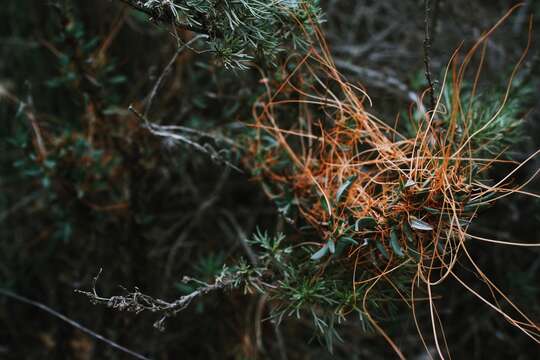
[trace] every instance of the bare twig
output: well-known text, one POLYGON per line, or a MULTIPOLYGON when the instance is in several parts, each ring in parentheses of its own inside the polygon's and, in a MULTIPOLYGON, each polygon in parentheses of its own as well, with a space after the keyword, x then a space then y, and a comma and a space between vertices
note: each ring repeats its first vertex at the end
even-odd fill
MULTIPOLYGON (((180 133, 171 131, 170 129, 181 130, 181 127, 176 127, 160 126, 149 121, 147 117, 142 114, 130 105, 129 110, 137 116, 142 121, 143 121, 147 129, 153 134, 174 142, 181 142, 186 144, 198 151, 209 156, 214 162, 220 163, 237 171, 243 174, 243 171, 235 165, 226 159, 222 154, 228 150, 223 149, 217 150, 209 143, 202 145, 196 141, 192 140, 190 137, 180 133)), ((208 137, 213 137, 209 133, 208 137)))
MULTIPOLYGON (((237 232, 241 245, 253 267, 257 267, 259 261, 257 256, 249 244, 247 236, 234 216, 228 210, 222 210, 223 214, 227 217, 237 232)), ((270 303, 267 303, 269 297, 267 293, 260 298, 255 320, 255 327, 257 348, 264 353, 265 351, 262 340, 262 332, 261 323, 262 313, 266 304, 272 314, 274 306, 270 303)), ((281 360, 287 360, 287 355, 285 342, 278 323, 274 322, 272 323, 276 335, 277 343, 281 360)))
POLYGON ((280 355, 281 360, 287 360, 288 358, 287 354, 285 341, 282 333, 277 323, 274 323, 274 330, 276 335, 277 343, 280 355))
POLYGON ((424 0, 425 7, 424 30, 424 41, 423 45, 424 52, 424 56, 425 76, 428 83, 429 107, 429 111, 435 110, 436 104, 434 85, 432 78, 431 70, 430 66, 431 60, 430 54, 431 46, 430 21, 431 21, 431 0, 424 0))
POLYGON ((40 193, 38 192, 34 192, 29 195, 22 198, 19 201, 9 208, 1 212, 0 213, 0 222, 4 221, 6 218, 20 210, 24 208, 33 201, 40 197, 40 193))
POLYGON ((437 29, 440 16, 440 12, 441 4, 440 0, 433 0, 430 30, 430 40, 432 44, 434 43, 436 39, 437 29))
POLYGON ((33 102, 30 94, 25 102, 8 91, 1 83, 0 86, 0 101, 5 100, 12 103, 18 107, 18 113, 24 113, 29 122, 31 127, 34 134, 34 145, 36 149, 37 154, 40 160, 44 160, 47 156, 47 152, 41 129, 40 129, 36 115, 33 106, 33 102))
MULTIPOLYGON (((342 45, 335 46, 333 49, 336 53, 343 53, 353 57, 358 58, 366 56, 382 43, 387 37, 395 32, 399 28, 403 26, 403 23, 398 22, 387 25, 381 32, 371 35, 369 41, 360 45, 352 45, 349 43, 342 45)), ((328 36, 337 40, 338 36, 334 35, 333 37, 331 33, 328 36)))
POLYGON ((341 59, 335 59, 334 61, 337 67, 348 72, 353 73, 373 86, 383 89, 402 98, 415 102, 423 113, 424 112, 424 108, 418 95, 413 91, 403 82, 399 79, 369 68, 362 67, 341 59))
POLYGON ((44 304, 31 300, 27 298, 14 293, 8 290, 0 288, 0 294, 23 303, 33 306, 42 310, 58 318, 92 337, 97 339, 118 350, 128 354, 138 359, 146 360, 150 360, 150 359, 142 355, 124 347, 111 340, 106 338, 71 319, 49 307, 44 304))
MULTIPOLYGON (((93 281, 91 291, 87 291, 75 290, 75 292, 85 295, 90 298, 91 302, 95 304, 103 304, 110 308, 117 310, 138 313, 147 311, 164 314, 153 326, 164 331, 166 319, 177 314, 189 306, 194 299, 207 294, 211 292, 233 286, 234 280, 229 278, 223 273, 215 279, 214 284, 206 284, 189 294, 181 297, 172 302, 168 302, 160 299, 156 299, 148 295, 143 294, 136 287, 133 292, 122 296, 102 297, 97 294, 96 287, 96 283, 101 272, 101 270, 93 281)), ((199 281, 185 276, 182 281, 185 283, 194 281, 200 283, 199 281)))
POLYGON ((154 99, 158 91, 164 80, 170 72, 179 55, 187 48, 196 41, 202 38, 207 38, 207 35, 199 34, 187 42, 180 46, 178 46, 173 56, 162 72, 158 79, 154 85, 151 91, 147 97, 145 109, 144 116, 147 117, 151 108, 154 99))
POLYGON ((199 203, 198 207, 181 234, 170 248, 168 253, 165 270, 165 275, 167 280, 171 276, 172 270, 176 257, 178 251, 186 239, 191 233, 191 231, 200 221, 203 217, 206 211, 212 207, 219 198, 219 196, 230 174, 230 170, 227 168, 222 173, 216 184, 212 193, 199 203))
POLYGON ((513 25, 513 32, 517 34, 521 31, 522 31, 522 28, 527 20, 531 1, 529 0, 525 0, 524 2, 523 0, 523 5, 516 15, 516 19, 513 25))
POLYGON ((225 216, 230 222, 236 231, 237 232, 240 243, 248 258, 248 259, 253 266, 258 266, 258 260, 256 255, 251 248, 248 243, 248 238, 246 234, 234 216, 228 210, 223 210, 222 212, 225 216))

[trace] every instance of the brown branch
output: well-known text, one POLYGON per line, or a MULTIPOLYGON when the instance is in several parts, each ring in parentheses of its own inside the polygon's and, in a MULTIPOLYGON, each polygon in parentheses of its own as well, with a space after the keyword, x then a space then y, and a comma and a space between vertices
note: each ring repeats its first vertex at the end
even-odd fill
POLYGON ((190 45, 196 41, 201 38, 206 37, 203 33, 199 35, 195 36, 190 40, 181 46, 178 46, 173 56, 162 72, 158 79, 152 88, 151 93, 147 96, 146 103, 144 112, 144 116, 147 117, 151 108, 154 99, 159 89, 163 82, 170 72, 176 60, 185 48, 189 48, 190 45))
MULTIPOLYGON (((223 137, 218 137, 192 129, 180 126, 172 126, 160 125, 150 122, 147 117, 146 117, 130 105, 129 110, 139 119, 143 122, 145 127, 153 134, 174 142, 181 142, 200 152, 209 156, 214 162, 224 165, 233 169, 240 173, 244 173, 244 171, 235 165, 224 156, 228 149, 217 149, 212 145, 208 143, 201 144, 197 141, 192 139, 187 133, 196 134, 203 136, 208 136, 214 139, 227 140, 223 137)), ((229 141, 224 141, 232 145, 236 143, 229 141)))
POLYGON ((436 105, 436 101, 433 81, 430 66, 431 61, 430 52, 432 43, 431 42, 430 26, 431 16, 431 0, 425 0, 425 11, 424 26, 425 36, 423 45, 424 52, 424 56, 425 76, 428 83, 428 93, 430 102, 428 110, 431 111, 435 110, 436 105))
POLYGON ((166 319, 177 314, 189 306, 193 300, 216 290, 225 289, 234 285, 234 280, 224 276, 217 277, 213 284, 207 284, 185 276, 182 281, 185 283, 190 282, 195 282, 203 284, 200 288, 171 302, 169 302, 146 295, 142 293, 136 287, 134 292, 129 293, 123 296, 102 297, 97 294, 96 287, 96 283, 102 271, 101 268, 99 272, 93 279, 91 291, 87 291, 75 290, 75 292, 85 295, 90 298, 90 301, 95 304, 103 304, 110 308, 121 311, 133 312, 137 314, 144 311, 164 314, 160 319, 153 325, 160 330, 164 330, 164 323, 166 319))

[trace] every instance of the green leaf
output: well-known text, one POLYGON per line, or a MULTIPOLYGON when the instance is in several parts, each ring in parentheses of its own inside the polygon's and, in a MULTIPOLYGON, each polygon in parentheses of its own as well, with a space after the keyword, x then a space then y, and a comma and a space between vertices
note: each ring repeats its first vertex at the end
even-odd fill
POLYGON ((410 179, 409 178, 405 184, 404 185, 404 189, 409 188, 417 184, 416 183, 414 180, 410 179))
POLYGON ((407 250, 409 257, 412 257, 415 261, 417 264, 420 260, 420 253, 415 249, 408 245, 407 250))
POLYGON ((44 167, 50 170, 53 169, 56 165, 56 161, 54 160, 47 159, 43 161, 43 163, 44 167))
POLYGON ((408 223, 403 223, 402 228, 408 241, 412 243, 414 242, 414 235, 408 223))
POLYGON ((392 228, 390 235, 390 244, 393 251, 398 257, 403 257, 404 255, 403 250, 400 245, 398 236, 397 232, 395 228, 392 228))
POLYGON ((331 212, 329 206, 331 205, 325 200, 327 199, 323 196, 320 196, 320 201, 322 209, 328 213, 330 216, 331 214, 331 212))
POLYGON ((336 203, 339 203, 342 197, 346 194, 350 187, 354 182, 357 178, 357 175, 353 175, 346 179, 344 183, 339 187, 337 191, 335 201, 336 199, 336 203))
POLYGON ((324 246, 311 256, 310 260, 318 260, 325 256, 328 252, 329 249, 327 244, 324 245, 324 246))
POLYGON ((466 205, 463 207, 463 211, 468 212, 475 210, 481 207, 487 206, 489 205, 488 201, 490 201, 495 195, 495 193, 491 193, 487 195, 475 200, 471 201, 466 205))
POLYGON ((431 177, 427 179, 422 183, 421 188, 423 189, 427 189, 428 185, 429 185, 433 178, 434 177, 431 177))
POLYGON ((335 243, 333 239, 329 239, 327 243, 329 251, 330 251, 330 253, 334 254, 336 249, 335 247, 335 243))
POLYGON ((377 221, 372 217, 363 217, 365 218, 358 219, 355 224, 355 231, 359 231, 359 229, 364 228, 375 228, 377 225, 377 221))
POLYGON ((429 213, 437 215, 437 214, 441 214, 441 211, 438 209, 433 208, 425 206, 424 205, 423 209, 429 212, 429 213))
POLYGON ((334 257, 339 257, 343 252, 347 246, 352 245, 358 245, 358 242, 352 238, 347 236, 342 236, 344 237, 340 237, 337 241, 335 253, 334 252, 334 257))
POLYGON ((43 187, 46 188, 50 188, 51 184, 51 179, 48 177, 46 176, 42 178, 41 182, 43 187))
POLYGON ((377 248, 386 259, 389 259, 389 255, 388 253, 381 242, 377 240, 376 245, 377 248))
POLYGON ((423 221, 418 219, 412 218, 410 221, 410 226, 414 229, 424 231, 429 231, 433 230, 433 227, 429 224, 423 221))
POLYGON ((85 53, 91 52, 93 50, 99 45, 100 39, 99 37, 95 37, 86 43, 82 45, 81 50, 85 53))
POLYGON ((64 223, 63 227, 62 228, 62 239, 64 242, 68 242, 71 237, 73 230, 72 232, 72 227, 70 223, 64 223))
POLYGON ((441 254, 445 253, 444 252, 444 248, 442 242, 443 241, 438 240, 437 242, 437 246, 438 250, 440 253, 441 254))
POLYGON ((344 236, 339 238, 338 243, 340 242, 344 243, 348 243, 352 245, 358 245, 358 242, 352 238, 348 236, 344 236))
POLYGON ((177 282, 179 283, 175 283, 174 286, 181 294, 186 295, 191 293, 195 291, 196 289, 196 288, 188 284, 183 283, 181 282, 177 282))
POLYGON ((127 81, 127 77, 123 75, 117 75, 112 77, 107 80, 109 83, 114 85, 119 84, 125 83, 127 81))

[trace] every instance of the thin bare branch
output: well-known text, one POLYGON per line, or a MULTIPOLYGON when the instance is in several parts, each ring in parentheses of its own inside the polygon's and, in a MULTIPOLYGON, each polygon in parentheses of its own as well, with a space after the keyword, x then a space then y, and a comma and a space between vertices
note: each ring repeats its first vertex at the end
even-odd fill
POLYGON ((207 38, 207 35, 199 34, 187 42, 180 46, 178 46, 173 56, 168 63, 152 88, 151 92, 147 96, 146 104, 144 112, 144 116, 147 117, 151 108, 154 99, 157 94, 159 89, 163 82, 170 72, 179 55, 187 48, 192 44, 198 40, 202 38, 207 38))
MULTIPOLYGON (((85 295, 90 298, 91 302, 95 304, 103 304, 110 308, 121 311, 133 312, 137 314, 144 311, 164 314, 153 326, 164 331, 166 319, 175 315, 189 306, 193 300, 216 290, 220 290, 232 286, 234 281, 223 274, 215 279, 214 284, 203 284, 203 286, 189 294, 181 297, 171 302, 168 302, 160 299, 156 299, 139 291, 136 287, 134 291, 123 296, 102 297, 97 294, 96 287, 96 283, 101 272, 94 278, 91 291, 87 291, 75 290, 75 292, 85 295)), ((199 281, 185 276, 182 280, 185 283, 194 281, 200 283, 199 281)))
POLYGON ((99 340, 116 349, 130 355, 135 358, 145 360, 150 360, 150 359, 125 347, 122 346, 112 340, 108 339, 60 313, 44 304, 34 301, 22 296, 5 289, 0 289, 0 294, 15 300, 32 306, 40 309, 78 329, 94 338, 99 340))
POLYGON ((138 111, 131 105, 128 109, 137 116, 144 123, 146 128, 153 134, 174 142, 181 142, 186 144, 198 151, 209 156, 214 161, 231 168, 241 173, 244 173, 241 169, 225 158, 223 153, 228 150, 222 149, 218 150, 208 143, 202 145, 192 139, 187 135, 172 131, 172 129, 177 130, 181 130, 181 128, 177 127, 160 126, 160 125, 150 122, 147 117, 138 111))
POLYGON ((430 54, 432 42, 431 37, 431 31, 430 27, 431 19, 431 14, 432 10, 431 5, 431 0, 424 0, 425 7, 424 30, 424 36, 425 36, 423 45, 424 52, 424 56, 425 76, 428 83, 429 106, 429 110, 431 111, 435 110, 436 104, 436 99, 433 80, 432 81, 431 66, 431 56, 430 54))

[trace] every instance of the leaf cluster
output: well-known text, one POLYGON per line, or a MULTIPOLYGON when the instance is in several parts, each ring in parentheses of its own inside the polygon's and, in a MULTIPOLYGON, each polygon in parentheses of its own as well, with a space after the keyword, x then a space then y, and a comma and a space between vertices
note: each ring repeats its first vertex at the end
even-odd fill
POLYGON ((225 67, 236 69, 246 69, 251 61, 256 59, 259 63, 274 64, 278 55, 287 47, 300 48, 307 46, 306 35, 313 31, 313 26, 321 22, 322 18, 318 0, 274 0, 268 1, 250 0, 149 0, 136 6, 145 10, 159 19, 170 19, 178 26, 207 35, 207 42, 209 49, 225 67))

